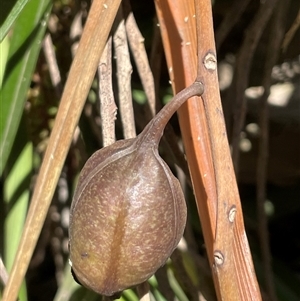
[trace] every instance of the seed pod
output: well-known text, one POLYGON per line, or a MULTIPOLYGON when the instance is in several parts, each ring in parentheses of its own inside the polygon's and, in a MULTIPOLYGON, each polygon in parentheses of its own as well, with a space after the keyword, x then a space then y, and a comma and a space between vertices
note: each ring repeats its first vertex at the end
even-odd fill
POLYGON ((86 163, 81 172, 71 207, 70 226, 69 230, 70 242, 70 258, 73 272, 81 284, 103 295, 110 296, 143 282, 153 275, 159 267, 163 265, 176 247, 183 234, 186 220, 186 207, 184 197, 179 183, 158 153, 158 144, 162 135, 164 127, 171 116, 187 98, 202 93, 202 85, 197 82, 175 96, 173 101, 166 105, 148 125, 140 135, 133 139, 121 140, 96 152, 86 163))

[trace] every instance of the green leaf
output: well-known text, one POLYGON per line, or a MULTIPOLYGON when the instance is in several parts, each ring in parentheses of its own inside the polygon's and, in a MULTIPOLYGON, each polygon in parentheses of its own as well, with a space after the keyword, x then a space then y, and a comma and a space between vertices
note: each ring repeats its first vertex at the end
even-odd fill
POLYGON ((0 42, 2 42, 4 38, 7 34, 16 19, 28 1, 29 0, 19 0, 15 1, 7 0, 2 0, 1 3, 0 25, 0 42))
MULTIPOLYGON (((32 144, 27 141, 24 124, 23 123, 19 130, 17 138, 11 153, 10 160, 11 163, 9 169, 7 170, 3 189, 4 195, 4 199, 6 207, 6 211, 4 223, 4 261, 8 272, 11 270, 14 259, 22 233, 27 211, 29 201, 31 172, 32 172, 32 153, 33 151, 32 144)), ((20 300, 27 300, 26 286, 24 282, 20 292, 20 300)))
POLYGON ((34 70, 44 34, 52 2, 49 0, 31 0, 24 8, 15 23, 10 42, 9 54, 1 90, 0 91, 0 153, 0 176, 4 168, 14 140, 20 121, 23 109, 27 91, 31 81, 32 74, 34 70))
POLYGON ((133 290, 129 289, 127 291, 126 289, 123 293, 121 298, 119 299, 122 301, 137 301, 139 300, 137 296, 136 295, 133 290))
POLYGON ((0 88, 1 90, 3 78, 5 70, 5 66, 6 66, 9 49, 9 41, 7 36, 1 43, 0 41, 0 88))
POLYGON ((169 268, 167 271, 167 273, 170 285, 175 294, 179 301, 188 301, 188 299, 185 294, 183 290, 180 286, 172 270, 172 269, 169 268))

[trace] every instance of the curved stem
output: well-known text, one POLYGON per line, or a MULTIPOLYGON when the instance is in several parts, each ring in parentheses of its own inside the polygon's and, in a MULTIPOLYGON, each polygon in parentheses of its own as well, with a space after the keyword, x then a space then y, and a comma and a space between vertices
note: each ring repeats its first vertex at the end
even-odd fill
POLYGON ((191 85, 184 89, 174 96, 172 100, 165 105, 158 113, 148 124, 140 134, 138 140, 138 144, 141 145, 144 143, 150 144, 149 143, 157 145, 161 138, 164 130, 168 122, 174 113, 179 109, 182 104, 190 98, 194 96, 201 96, 204 91, 204 87, 201 81, 196 81, 191 85))

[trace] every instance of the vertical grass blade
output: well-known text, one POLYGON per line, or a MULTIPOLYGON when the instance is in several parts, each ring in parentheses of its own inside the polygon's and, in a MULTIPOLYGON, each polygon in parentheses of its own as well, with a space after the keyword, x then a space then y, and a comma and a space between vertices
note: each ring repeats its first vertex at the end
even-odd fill
MULTIPOLYGON (((32 144, 26 141, 26 135, 19 135, 18 141, 15 145, 12 152, 15 161, 9 169, 4 185, 4 199, 6 206, 6 213, 4 223, 4 259, 5 265, 10 273, 21 235, 27 212, 30 190, 29 191, 30 183, 30 179, 32 168, 32 144)), ((20 300, 27 300, 25 281, 20 292, 20 300)))
POLYGON ((41 42, 45 32, 48 17, 51 4, 51 0, 31 0, 24 8, 15 22, 10 42, 10 46, 7 63, 3 80, 2 87, 0 91, 0 176, 4 168, 14 140, 20 121, 28 88, 31 81, 31 77, 34 70, 41 45, 41 42))
POLYGON ((1 43, 0 41, 0 88, 1 90, 3 78, 5 70, 5 68, 7 60, 9 48, 9 41, 7 36, 1 43))
POLYGON ((14 22, 17 18, 28 1, 29 0, 19 0, 15 1, 9 0, 2 0, 1 3, 0 25, 0 43, 2 42, 4 38, 7 34, 14 22))

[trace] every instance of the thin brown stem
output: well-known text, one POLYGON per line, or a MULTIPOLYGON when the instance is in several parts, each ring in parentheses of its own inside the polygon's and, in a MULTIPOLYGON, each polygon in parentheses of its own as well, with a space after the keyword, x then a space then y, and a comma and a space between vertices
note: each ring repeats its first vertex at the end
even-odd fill
POLYGON ((99 82, 99 89, 100 109, 100 113, 102 129, 103 146, 107 146, 115 142, 115 124, 116 114, 117 108, 114 100, 114 96, 112 88, 112 48, 112 39, 110 36, 102 54, 98 68, 99 82))
POLYGON ((73 42, 71 46, 71 52, 73 57, 74 57, 76 52, 79 45, 79 39, 82 33, 82 12, 80 12, 75 15, 75 16, 70 29, 70 37, 73 42))
POLYGON ((46 60, 48 65, 51 81, 55 90, 56 94, 57 97, 60 98, 62 93, 62 88, 60 71, 59 70, 56 57, 52 40, 51 35, 47 33, 43 41, 43 49, 45 57, 46 60))
POLYGON ((282 43, 282 48, 284 52, 286 51, 295 34, 300 26, 300 8, 296 17, 295 20, 292 25, 288 31, 285 35, 284 39, 282 43))
POLYGON ((140 140, 139 143, 145 142, 147 143, 151 142, 152 143, 157 144, 161 138, 164 129, 166 125, 171 117, 180 107, 180 106, 190 98, 194 96, 199 96, 204 92, 204 87, 202 83, 196 80, 193 84, 176 94, 170 102, 160 111, 158 113, 149 123, 143 131, 143 140, 140 140))
POLYGON ((116 59, 117 76, 118 90, 119 108, 122 122, 124 138, 127 139, 135 137, 136 135, 134 116, 133 108, 132 104, 131 81, 132 66, 130 60, 125 24, 122 7, 121 5, 115 20, 115 29, 113 37, 113 41, 116 59))
POLYGON ((144 42, 144 38, 141 33, 137 25, 133 14, 131 10, 129 1, 124 1, 123 5, 124 9, 124 12, 127 16, 125 24, 127 35, 131 51, 134 58, 143 87, 148 100, 148 102, 153 117, 155 114, 155 103, 156 105, 155 94, 154 79, 151 70, 145 47, 144 42))

